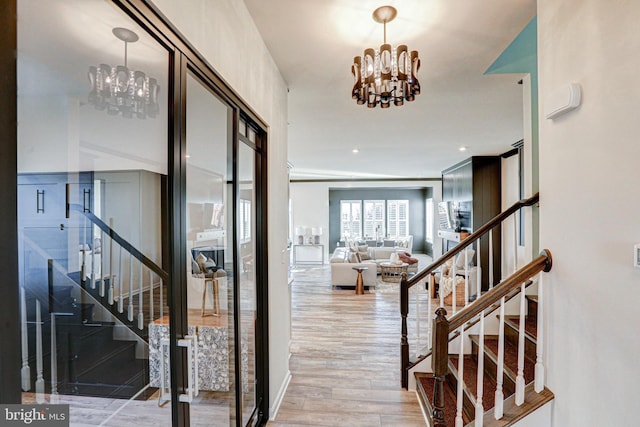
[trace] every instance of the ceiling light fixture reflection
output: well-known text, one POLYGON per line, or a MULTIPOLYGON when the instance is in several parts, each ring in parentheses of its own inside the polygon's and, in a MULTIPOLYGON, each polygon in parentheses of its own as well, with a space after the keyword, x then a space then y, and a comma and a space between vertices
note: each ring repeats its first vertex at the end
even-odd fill
POLYGON ((374 108, 379 105, 383 108, 389 108, 391 101, 397 106, 403 105, 404 101, 413 101, 416 95, 420 94, 420 85, 416 76, 421 63, 416 50, 409 52, 407 45, 400 45, 396 48, 386 42, 386 24, 394 19, 398 12, 393 6, 382 6, 373 11, 373 18, 376 22, 384 24, 384 44, 378 49, 368 48, 364 50, 364 56, 355 56, 352 71, 355 82, 352 91, 352 98, 356 100, 359 105, 366 104, 370 108, 374 108))
POLYGON ((112 31, 115 36, 124 42, 124 65, 111 66, 106 64, 101 64, 97 66, 90 66, 88 74, 91 88, 88 101, 98 110, 106 110, 111 116, 120 114, 124 117, 130 118, 135 117, 143 119, 149 117, 154 119, 159 111, 158 96, 160 88, 155 78, 148 77, 144 72, 128 69, 127 52, 128 43, 134 43, 140 39, 136 33, 126 28, 116 27, 112 31))
POLYGON ((355 148, 351 151, 354 153, 359 153, 359 149, 357 148, 355 148))

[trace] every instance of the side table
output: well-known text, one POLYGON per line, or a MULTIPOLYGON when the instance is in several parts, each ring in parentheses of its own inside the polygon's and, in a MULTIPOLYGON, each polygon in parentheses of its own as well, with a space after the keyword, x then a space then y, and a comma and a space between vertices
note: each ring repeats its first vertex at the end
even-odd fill
POLYGON ((360 295, 364 294, 364 286, 362 274, 363 271, 368 270, 368 267, 352 267, 353 270, 357 271, 358 275, 357 274, 355 293, 356 295, 360 295))

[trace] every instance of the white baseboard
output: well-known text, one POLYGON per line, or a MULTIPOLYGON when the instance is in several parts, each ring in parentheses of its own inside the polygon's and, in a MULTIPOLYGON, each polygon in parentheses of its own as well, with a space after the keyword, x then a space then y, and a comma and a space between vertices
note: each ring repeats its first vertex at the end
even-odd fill
POLYGON ((287 370, 287 373, 283 382, 279 390, 275 400, 269 411, 270 413, 270 420, 273 421, 276 417, 281 404, 284 398, 287 389, 292 377, 290 370, 287 370))

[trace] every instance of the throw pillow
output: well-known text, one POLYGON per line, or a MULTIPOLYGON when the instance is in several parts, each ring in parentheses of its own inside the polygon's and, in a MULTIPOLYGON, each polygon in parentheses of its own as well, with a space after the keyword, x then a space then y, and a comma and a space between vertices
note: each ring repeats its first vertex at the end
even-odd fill
POLYGON ((357 251, 361 261, 368 260, 372 259, 371 258, 368 251, 368 245, 361 245, 357 247, 357 251))
POLYGON ((203 253, 199 253, 196 258, 195 260, 201 268, 202 270, 202 265, 206 262, 207 258, 203 253))
POLYGON ((406 263, 412 265, 418 263, 418 259, 411 257, 409 253, 403 252, 398 252, 398 256, 400 260, 404 263, 406 263))
POLYGON ((198 264, 195 260, 192 259, 191 263, 192 267, 192 274, 200 274, 201 272, 200 268, 198 264))

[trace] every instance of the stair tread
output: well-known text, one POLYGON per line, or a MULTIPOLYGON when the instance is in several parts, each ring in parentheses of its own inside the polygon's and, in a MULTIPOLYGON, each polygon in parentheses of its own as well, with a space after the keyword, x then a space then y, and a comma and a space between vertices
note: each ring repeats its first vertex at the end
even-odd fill
MULTIPOLYGON (((525 333, 530 336, 528 338, 535 342, 537 338, 537 321, 534 317, 530 316, 525 316, 525 333)), ((505 324, 517 330, 519 329, 520 315, 509 315, 505 317, 505 324)))
MULTIPOLYGON (((432 374, 416 373, 416 382, 418 388, 428 400, 425 404, 427 411, 431 412, 433 409, 432 403, 433 401, 435 380, 432 374)), ((447 426, 455 426, 456 406, 456 395, 445 380, 444 387, 444 416, 447 426)), ((465 423, 469 421, 465 419, 465 423)), ((429 415, 431 419, 431 413, 429 415)))
MULTIPOLYGON (((477 397, 477 379, 478 365, 475 356, 471 355, 465 355, 464 360, 464 368, 463 377, 464 383, 473 397, 475 401, 477 397)), ((496 382, 490 376, 485 374, 483 377, 483 397, 482 401, 485 411, 495 406, 495 398, 496 382)), ((459 355, 449 355, 449 359, 455 368, 455 373, 457 377, 459 355)))
MULTIPOLYGON (((504 366, 510 370, 514 380, 517 374, 518 356, 518 350, 517 346, 505 340, 504 345, 504 366)), ((485 336, 484 342, 485 344, 485 349, 487 349, 491 352, 491 356, 497 363, 498 349, 498 336, 485 336)), ((523 374, 525 379, 525 384, 533 381, 535 374, 535 363, 526 357, 524 359, 524 370, 523 374)), ((471 338, 477 342, 478 342, 477 335, 471 338)))
POLYGON ((537 303, 538 301, 538 295, 526 295, 526 298, 537 303))
MULTIPOLYGON (((132 299, 135 310, 134 321, 128 320, 127 307, 129 303, 129 298, 124 298, 124 312, 120 313, 117 309, 117 301, 110 305, 107 300, 107 295, 105 291, 105 296, 100 296, 99 291, 101 279, 96 278, 96 284, 95 289, 91 289, 88 278, 84 283, 83 289, 94 298, 116 318, 137 335, 148 342, 148 329, 147 325, 151 321, 148 300, 150 294, 148 289, 143 291, 144 299, 143 311, 144 318, 142 330, 137 327, 138 323, 138 311, 139 303, 137 294, 133 295, 132 299)), ((79 271, 67 273, 69 278, 79 284, 81 283, 79 271)), ((155 318, 158 318, 157 314, 161 311, 158 305, 157 297, 154 293, 155 318)), ((105 289, 109 289, 109 278, 104 278, 105 285, 105 289)), ((163 305, 164 312, 168 312, 168 307, 163 305)))

